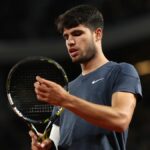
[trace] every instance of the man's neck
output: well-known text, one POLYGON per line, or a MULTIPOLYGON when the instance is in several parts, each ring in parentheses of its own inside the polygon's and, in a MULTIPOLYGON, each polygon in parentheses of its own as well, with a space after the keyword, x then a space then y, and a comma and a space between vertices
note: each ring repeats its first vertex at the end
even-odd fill
POLYGON ((82 74, 83 75, 85 75, 91 72, 92 72, 98 68, 102 66, 109 61, 108 60, 104 55, 100 55, 96 57, 85 63, 81 64, 82 74))

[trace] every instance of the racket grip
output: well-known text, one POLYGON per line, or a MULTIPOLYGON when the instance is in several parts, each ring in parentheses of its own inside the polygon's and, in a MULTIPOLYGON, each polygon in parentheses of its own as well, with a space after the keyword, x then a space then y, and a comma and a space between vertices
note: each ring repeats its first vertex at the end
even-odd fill
POLYGON ((59 117, 64 111, 64 108, 61 107, 55 114, 55 115, 50 118, 50 120, 47 125, 44 132, 43 136, 44 138, 48 138, 49 136, 49 134, 53 124, 59 117))
MULTIPOLYGON (((59 117, 63 112, 64 110, 65 109, 61 107, 54 115, 54 116, 51 117, 49 122, 47 126, 47 127, 51 125, 49 124, 53 124, 59 117)), ((46 130, 47 130, 47 129, 46 128, 46 130)))
POLYGON ((64 108, 61 107, 54 115, 54 116, 51 117, 50 120, 47 125, 42 136, 39 135, 41 135, 37 130, 33 124, 31 123, 28 124, 31 130, 37 135, 39 143, 40 142, 41 142, 46 139, 49 138, 50 132, 53 124, 59 117, 64 111, 64 108))
POLYGON ((58 116, 58 117, 64 112, 64 108, 62 107, 56 112, 56 116, 58 116))

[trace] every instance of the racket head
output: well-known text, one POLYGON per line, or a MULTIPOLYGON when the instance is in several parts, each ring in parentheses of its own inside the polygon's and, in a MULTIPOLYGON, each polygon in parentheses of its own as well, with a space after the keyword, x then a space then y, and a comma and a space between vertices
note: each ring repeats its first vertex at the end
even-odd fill
POLYGON ((27 121, 31 123, 38 124, 45 123, 50 117, 52 112, 53 106, 51 105, 37 100, 34 90, 34 82, 36 81, 36 77, 37 75, 42 77, 48 80, 50 80, 60 85, 66 89, 67 91, 68 87, 68 79, 64 69, 61 67, 62 66, 52 59, 46 57, 40 56, 31 56, 33 57, 28 57, 21 60, 14 65, 11 69, 8 74, 6 85, 6 88, 8 100, 15 113, 20 117, 27 121))

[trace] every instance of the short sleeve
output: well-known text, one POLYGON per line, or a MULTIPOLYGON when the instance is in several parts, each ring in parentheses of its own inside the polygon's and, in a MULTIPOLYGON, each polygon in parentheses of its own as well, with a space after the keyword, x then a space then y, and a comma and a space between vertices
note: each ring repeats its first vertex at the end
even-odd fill
POLYGON ((118 74, 117 74, 115 82, 113 86, 113 93, 116 92, 120 91, 121 92, 129 92, 135 94, 137 96, 138 100, 141 100, 142 98, 142 91, 140 79, 138 74, 136 70, 133 65, 125 63, 120 63, 118 74))

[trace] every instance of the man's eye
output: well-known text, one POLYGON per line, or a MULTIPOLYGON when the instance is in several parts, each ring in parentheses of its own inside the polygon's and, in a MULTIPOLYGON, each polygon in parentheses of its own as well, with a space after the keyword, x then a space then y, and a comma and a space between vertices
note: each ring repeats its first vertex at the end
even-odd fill
POLYGON ((83 32, 77 31, 72 34, 75 36, 80 36, 82 33, 83 32))
POLYGON ((62 37, 66 40, 68 39, 68 36, 66 35, 62 37))

